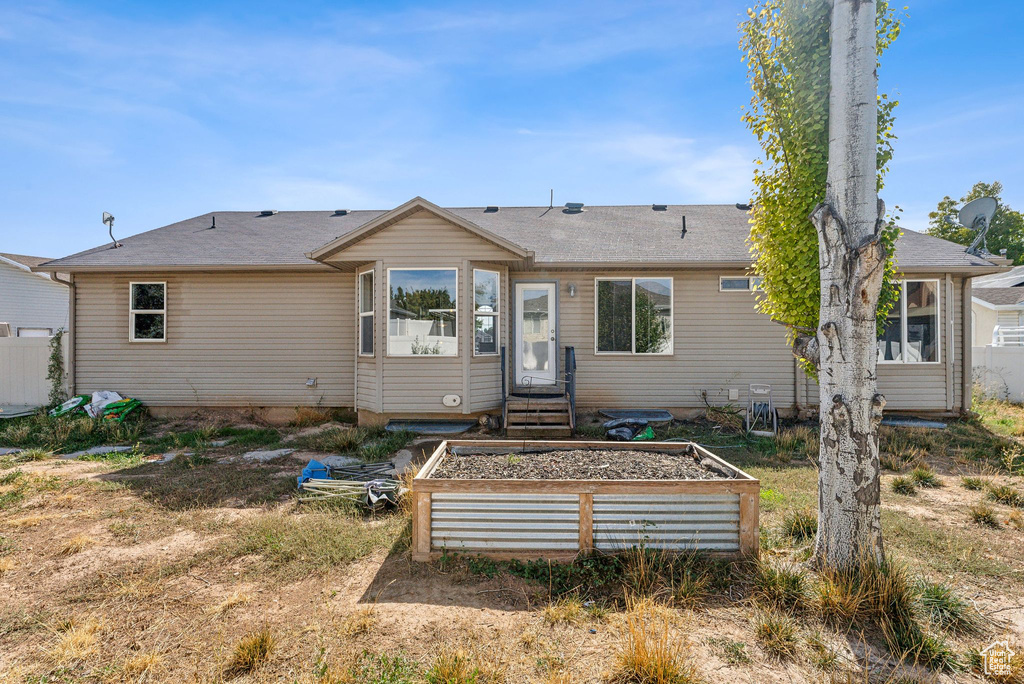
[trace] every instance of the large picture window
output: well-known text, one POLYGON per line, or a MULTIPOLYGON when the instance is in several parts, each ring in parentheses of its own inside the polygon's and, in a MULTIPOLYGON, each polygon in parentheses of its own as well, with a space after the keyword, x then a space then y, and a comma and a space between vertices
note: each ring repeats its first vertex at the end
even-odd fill
POLYGON ((478 356, 498 354, 498 322, 500 295, 500 276, 499 272, 478 269, 474 269, 473 273, 474 281, 474 355, 478 356))
POLYGON ((939 280, 905 280, 900 283, 899 298, 887 316, 883 332, 878 339, 878 361, 882 363, 935 363, 939 361, 940 346, 939 321, 939 280))
POLYGON ((365 271, 359 275, 359 355, 364 356, 374 356, 374 271, 365 271))
POLYGON ((166 283, 161 282, 143 283, 132 282, 130 286, 130 315, 129 326, 130 342, 161 342, 166 341, 166 283))
POLYGON ((457 289, 458 273, 456 268, 425 268, 421 269, 388 269, 389 299, 387 353, 392 356, 424 355, 429 356, 456 356, 458 352, 457 335, 457 289))
POLYGON ((671 278, 600 278, 596 281, 595 314, 596 327, 595 342, 596 353, 643 354, 671 354, 673 350, 673 282, 671 278))

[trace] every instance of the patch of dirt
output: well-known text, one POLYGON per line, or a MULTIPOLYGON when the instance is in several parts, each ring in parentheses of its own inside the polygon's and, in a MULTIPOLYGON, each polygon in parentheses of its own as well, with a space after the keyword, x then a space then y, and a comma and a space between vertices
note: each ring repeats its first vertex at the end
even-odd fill
POLYGON ((602 449, 569 449, 539 453, 480 454, 449 454, 444 456, 430 476, 439 479, 484 479, 545 480, 552 479, 575 480, 674 480, 697 479, 704 480, 725 479, 722 475, 706 467, 689 455, 630 450, 602 449))

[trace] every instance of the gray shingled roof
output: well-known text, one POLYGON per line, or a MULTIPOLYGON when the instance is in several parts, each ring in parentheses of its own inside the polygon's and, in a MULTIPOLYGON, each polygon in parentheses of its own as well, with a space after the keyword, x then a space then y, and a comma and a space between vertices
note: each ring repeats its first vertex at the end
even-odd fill
POLYGON ((1024 287, 999 287, 987 288, 972 288, 972 296, 995 306, 1024 304, 1024 287))
MULTIPOLYGON (((650 205, 634 206, 589 206, 582 213, 565 213, 561 207, 502 207, 498 212, 487 212, 484 207, 448 209, 453 213, 501 237, 534 252, 537 264, 608 263, 729 263, 749 261, 747 212, 732 205, 670 205, 663 211, 654 211, 650 205), (679 239, 684 214, 687 228, 686 239, 679 239)), ((382 211, 354 211, 339 217, 328 211, 285 211, 266 217, 257 212, 213 212, 119 240, 124 247, 112 250, 108 244, 48 263, 47 267, 66 269, 91 268, 222 267, 283 267, 314 264, 304 256, 386 212, 382 211), (217 228, 210 228, 215 215, 217 228)), ((962 246, 909 230, 896 246, 899 265, 905 269, 989 267, 989 262, 966 254, 962 246)))

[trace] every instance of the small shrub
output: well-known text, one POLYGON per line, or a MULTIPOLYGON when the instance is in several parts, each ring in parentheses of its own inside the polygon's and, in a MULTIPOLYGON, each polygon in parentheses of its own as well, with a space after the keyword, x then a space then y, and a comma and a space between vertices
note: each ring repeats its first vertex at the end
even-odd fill
POLYGON ((231 660, 226 668, 229 676, 237 676, 253 672, 268 660, 271 652, 275 645, 276 641, 268 627, 245 636, 236 643, 231 660))
POLYGON ((792 538, 798 541, 805 541, 813 538, 817 532, 818 524, 817 514, 813 511, 809 509, 793 511, 786 514, 783 520, 782 527, 783 533, 792 538))
POLYGON ((429 684, 481 684, 489 679, 488 674, 473 655, 461 649, 454 649, 450 647, 443 647, 428 670, 425 674, 425 681, 429 684))
POLYGON ((966 489, 973 491, 979 491, 983 489, 986 483, 983 478, 976 476, 961 476, 961 485, 966 489))
POLYGON ((786 660, 792 658, 797 653, 797 623, 790 616, 776 612, 758 612, 754 618, 754 632, 757 640, 767 655, 778 660, 786 660))
POLYGON ((780 565, 758 561, 754 571, 752 596, 758 601, 773 608, 796 609, 801 608, 805 604, 807 592, 807 577, 805 572, 796 566, 780 565))
POLYGON ((933 470, 925 466, 919 466, 910 471, 910 477, 916 485, 925 488, 937 488, 942 486, 942 482, 933 470))
POLYGON ((975 523, 984 526, 994 528, 999 528, 1000 524, 994 508, 988 504, 983 502, 972 505, 968 510, 970 519, 975 523))
POLYGON ((1014 488, 1008 485, 990 485, 988 491, 987 497, 992 501, 1017 508, 1024 508, 1024 496, 1014 488))
POLYGON ((63 544, 59 550, 60 555, 67 556, 76 554, 96 544, 96 540, 84 534, 76 534, 63 544))
POLYGON ((576 624, 584 620, 585 611, 583 603, 577 595, 560 597, 544 608, 543 613, 544 621, 549 624, 576 624))
POLYGON ((961 634, 971 634, 979 631, 981 624, 980 616, 974 608, 956 594, 954 590, 945 584, 935 584, 922 581, 918 586, 919 597, 918 601, 923 613, 932 624, 942 629, 961 634))
POLYGON ((695 667, 689 660, 686 642, 672 630, 668 615, 658 610, 652 602, 646 601, 630 605, 626 614, 626 625, 618 650, 615 655, 615 663, 610 681, 619 684, 645 683, 660 684, 694 684, 700 681, 695 667))
POLYGON ((1011 511, 1006 520, 1006 525, 1017 530, 1024 530, 1024 515, 1019 509, 1011 511))
POLYGON ((890 486, 892 491, 897 494, 907 496, 912 496, 916 495, 916 488, 915 481, 908 477, 899 476, 892 479, 890 486))

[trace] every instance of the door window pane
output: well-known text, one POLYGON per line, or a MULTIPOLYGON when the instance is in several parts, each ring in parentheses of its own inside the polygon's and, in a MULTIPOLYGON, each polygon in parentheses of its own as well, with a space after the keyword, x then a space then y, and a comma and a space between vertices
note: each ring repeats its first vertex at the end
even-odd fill
POLYGON ((635 283, 635 353, 664 353, 670 350, 672 346, 671 306, 672 302, 672 280, 667 278, 636 278, 635 283))
POLYGON ((388 353, 392 355, 418 355, 457 356, 457 269, 393 269, 389 274, 388 353))
POLYGON ((632 352, 632 282, 629 278, 623 280, 605 280, 597 281, 597 352, 632 352))
POLYGON ((522 292, 522 311, 523 331, 521 337, 522 347, 522 371, 547 371, 551 362, 549 358, 549 343, 551 334, 549 290, 524 288, 522 292))

